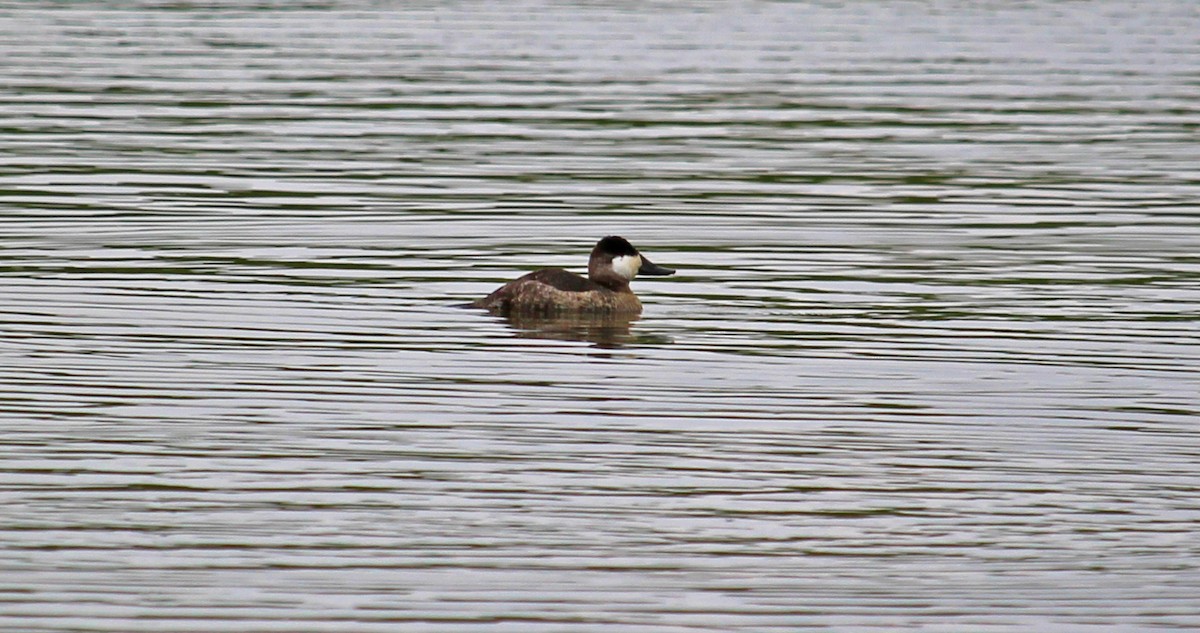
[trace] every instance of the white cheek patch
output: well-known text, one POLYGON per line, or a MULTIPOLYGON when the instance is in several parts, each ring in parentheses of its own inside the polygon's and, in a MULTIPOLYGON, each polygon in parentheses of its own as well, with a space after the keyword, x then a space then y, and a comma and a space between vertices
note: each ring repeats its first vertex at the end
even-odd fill
POLYGON ((635 276, 642 263, 640 255, 624 255, 613 258, 612 262, 612 266, 615 272, 627 280, 632 280, 635 276))

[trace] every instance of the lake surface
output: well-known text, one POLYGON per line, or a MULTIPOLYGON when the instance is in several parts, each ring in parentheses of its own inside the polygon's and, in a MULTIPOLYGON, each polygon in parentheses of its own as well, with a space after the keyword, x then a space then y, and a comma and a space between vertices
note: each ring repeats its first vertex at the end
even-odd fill
POLYGON ((0 628, 9 631, 163 632, 586 631, 1166 631, 1200 629, 1200 155, 1200 5, 1193 2, 557 2, 143 2, 0 2, 0 628), (634 281, 646 311, 627 323, 513 322, 457 306, 541 265, 583 270, 592 244, 620 233, 677 276, 634 281))

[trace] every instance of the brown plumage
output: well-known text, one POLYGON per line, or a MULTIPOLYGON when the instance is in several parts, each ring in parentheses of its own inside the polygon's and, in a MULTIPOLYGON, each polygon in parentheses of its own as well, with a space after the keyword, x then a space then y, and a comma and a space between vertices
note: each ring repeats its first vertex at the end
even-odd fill
POLYGON ((676 271, 653 264, 624 239, 616 236, 608 236, 599 241, 590 255, 587 278, 558 268, 544 269, 527 274, 501 287, 483 299, 475 301, 474 305, 498 314, 544 315, 581 313, 598 314, 639 314, 642 309, 641 303, 629 287, 629 283, 638 273, 646 275, 671 275, 676 271))

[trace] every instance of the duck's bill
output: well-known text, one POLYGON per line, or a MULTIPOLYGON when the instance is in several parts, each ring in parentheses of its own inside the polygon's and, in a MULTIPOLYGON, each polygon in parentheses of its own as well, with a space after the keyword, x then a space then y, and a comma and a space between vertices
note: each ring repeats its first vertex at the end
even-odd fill
POLYGON ((650 276, 667 276, 675 274, 675 270, 656 265, 643 255, 641 255, 641 264, 638 270, 638 274, 650 276))

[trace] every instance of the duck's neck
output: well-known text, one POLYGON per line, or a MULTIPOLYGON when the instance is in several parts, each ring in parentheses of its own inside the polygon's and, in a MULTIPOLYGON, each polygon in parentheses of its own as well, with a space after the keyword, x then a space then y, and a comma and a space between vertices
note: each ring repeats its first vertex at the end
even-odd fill
POLYGON ((616 293, 625 293, 632 294, 628 280, 614 273, 605 274, 593 271, 589 271, 589 279, 594 282, 616 293))

